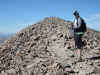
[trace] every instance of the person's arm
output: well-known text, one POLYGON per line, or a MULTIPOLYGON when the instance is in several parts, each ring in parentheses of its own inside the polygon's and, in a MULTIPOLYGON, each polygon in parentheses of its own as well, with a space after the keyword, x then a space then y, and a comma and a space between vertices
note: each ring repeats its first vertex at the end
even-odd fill
POLYGON ((72 29, 71 27, 73 34, 74 32, 74 23, 72 23, 72 29))
POLYGON ((72 28, 73 31, 74 27, 75 19, 73 19, 72 28))
POLYGON ((72 23, 72 31, 74 28, 74 23, 72 23))

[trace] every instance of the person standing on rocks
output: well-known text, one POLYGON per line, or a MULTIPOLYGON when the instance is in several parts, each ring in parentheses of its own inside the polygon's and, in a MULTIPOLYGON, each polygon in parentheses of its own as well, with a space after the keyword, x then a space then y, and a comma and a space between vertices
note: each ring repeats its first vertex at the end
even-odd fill
POLYGON ((86 24, 84 20, 83 21, 83 17, 82 19, 77 11, 76 10, 73 14, 74 16, 74 20, 72 28, 73 28, 74 35, 75 45, 75 49, 77 49, 77 54, 79 58, 79 60, 82 60, 81 56, 81 52, 83 47, 82 37, 86 31, 86 24))

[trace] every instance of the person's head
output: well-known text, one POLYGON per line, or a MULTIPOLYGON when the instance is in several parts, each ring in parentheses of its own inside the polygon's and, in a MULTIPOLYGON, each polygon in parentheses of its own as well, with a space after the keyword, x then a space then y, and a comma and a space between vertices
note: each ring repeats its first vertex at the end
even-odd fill
POLYGON ((76 10, 73 14, 75 18, 78 18, 79 16, 78 10, 77 12, 76 10))

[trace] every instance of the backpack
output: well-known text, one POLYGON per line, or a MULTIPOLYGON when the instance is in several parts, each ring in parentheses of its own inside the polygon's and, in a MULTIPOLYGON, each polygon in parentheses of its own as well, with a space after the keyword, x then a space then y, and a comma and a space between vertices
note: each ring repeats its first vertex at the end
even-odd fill
POLYGON ((79 36, 81 31, 83 34, 87 31, 87 29, 86 24, 84 20, 81 18, 81 22, 82 20, 81 24, 82 23, 80 27, 78 28, 74 28, 74 32, 77 33, 79 33, 79 36))
POLYGON ((82 32, 86 32, 87 30, 85 21, 81 18, 82 24, 80 27, 81 31, 82 32))

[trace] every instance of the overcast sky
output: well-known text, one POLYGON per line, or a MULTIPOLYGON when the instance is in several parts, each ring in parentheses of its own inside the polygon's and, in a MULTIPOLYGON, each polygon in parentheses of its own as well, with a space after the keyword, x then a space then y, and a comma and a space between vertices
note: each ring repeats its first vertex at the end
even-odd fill
POLYGON ((44 17, 51 16, 56 16, 64 19, 67 20, 73 21, 73 14, 74 10, 78 10, 80 14, 80 16, 84 18, 86 22, 88 27, 98 30, 100 30, 100 0, 0 0, 0 32, 7 33, 14 33, 19 31, 25 27, 26 27, 30 24, 32 24, 44 18, 44 17))

